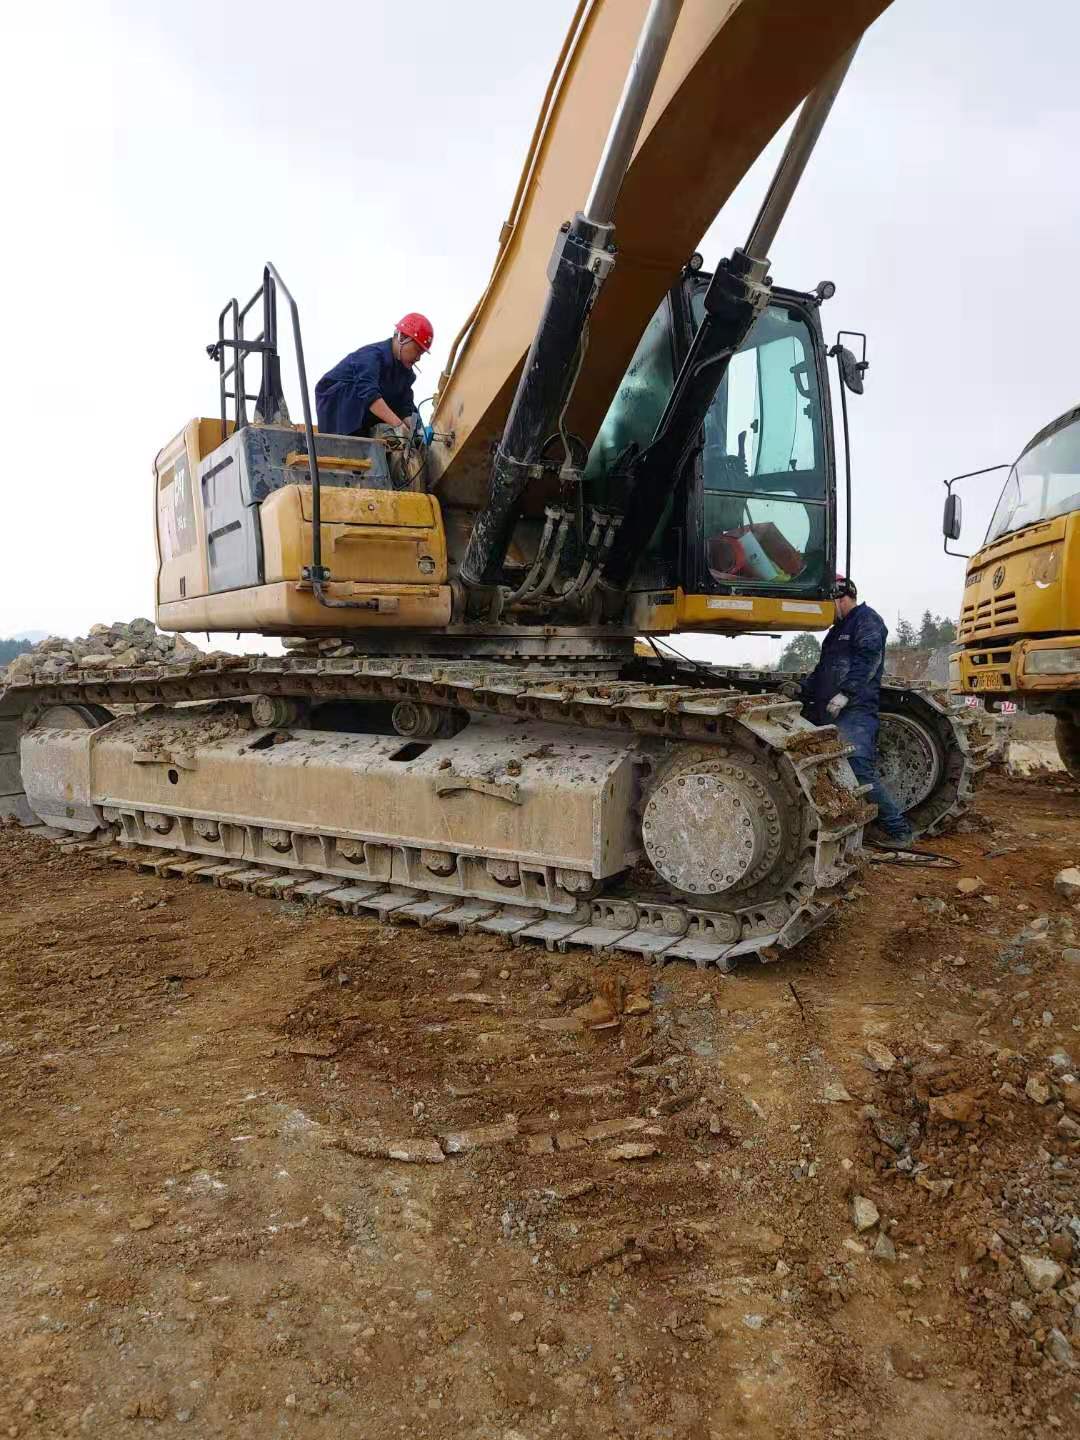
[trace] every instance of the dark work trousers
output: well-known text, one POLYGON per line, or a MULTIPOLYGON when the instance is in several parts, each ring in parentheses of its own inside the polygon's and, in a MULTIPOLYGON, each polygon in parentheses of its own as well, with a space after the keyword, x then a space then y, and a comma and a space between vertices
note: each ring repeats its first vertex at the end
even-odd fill
POLYGON ((843 739, 854 747, 854 753, 848 757, 857 782, 871 785, 869 800, 878 807, 877 822, 883 832, 892 839, 900 840, 911 839, 911 825, 879 778, 876 749, 880 718, 876 713, 848 705, 834 722, 843 739))

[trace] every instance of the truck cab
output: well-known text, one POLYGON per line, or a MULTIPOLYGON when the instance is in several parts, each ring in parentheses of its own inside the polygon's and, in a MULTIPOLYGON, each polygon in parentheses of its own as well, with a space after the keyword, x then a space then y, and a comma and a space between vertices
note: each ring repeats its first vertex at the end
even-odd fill
MULTIPOLYGON (((1009 699, 1028 712, 1056 715, 1058 747, 1069 773, 1080 777, 1080 406, 1069 410, 1038 432, 1011 465, 991 468, 1008 472, 981 547, 968 557, 957 641, 950 667, 950 689, 957 695, 978 697, 989 709, 1009 699)), ((948 480, 943 528, 946 548, 961 535, 962 513, 957 483, 989 470, 948 480)))

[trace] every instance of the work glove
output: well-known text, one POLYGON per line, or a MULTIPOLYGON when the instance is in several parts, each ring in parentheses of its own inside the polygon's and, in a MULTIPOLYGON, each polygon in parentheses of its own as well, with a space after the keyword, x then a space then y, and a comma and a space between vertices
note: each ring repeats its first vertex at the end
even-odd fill
POLYGON ((433 427, 429 424, 423 425, 423 436, 425 445, 430 446, 432 443, 434 436, 434 432, 433 427))
POLYGON ((840 691, 831 698, 826 707, 826 712, 830 718, 835 720, 846 707, 849 702, 848 697, 840 691))

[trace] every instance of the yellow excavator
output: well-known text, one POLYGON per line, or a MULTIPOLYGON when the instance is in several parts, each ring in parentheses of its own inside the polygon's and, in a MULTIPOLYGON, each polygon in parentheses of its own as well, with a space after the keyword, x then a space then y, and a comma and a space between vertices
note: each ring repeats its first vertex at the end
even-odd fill
MULTIPOLYGON (((246 656, 18 682, 0 700, 0 789, 9 813, 76 833, 103 832, 183 870, 255 884, 268 879, 362 912, 525 939, 721 964, 793 945, 828 915, 858 867, 867 806, 835 729, 812 727, 773 677, 635 655, 635 638, 692 630, 729 635, 823 628, 831 622, 837 563, 837 467, 821 307, 834 287, 799 293, 770 281, 768 251, 863 31, 887 0, 684 0, 582 0, 557 60, 487 288, 457 339, 438 391, 431 444, 318 433, 312 422, 298 307, 273 264, 249 301, 224 306, 210 351, 219 366, 219 415, 190 422, 155 460, 158 625, 172 631, 245 631, 287 639, 284 657, 246 656), (693 248, 750 164, 805 96, 795 127, 747 241, 707 274, 693 248), (291 423, 281 387, 279 304, 295 349, 303 423, 291 423)), ((964 807, 979 760, 969 720, 925 690, 886 687, 883 768, 919 832, 936 829, 964 807)), ((861 390, 866 361, 837 340, 841 393, 861 390)))
POLYGON ((950 659, 950 690, 967 700, 974 696, 990 711, 1009 700, 1028 713, 1054 715, 1058 753, 1067 772, 1080 781, 1080 408, 1075 406, 1038 431, 1013 464, 994 466, 947 480, 943 527, 946 553, 960 555, 948 547, 962 536, 962 496, 954 488, 959 482, 1005 470, 1007 475, 981 548, 968 557, 956 650, 950 659))

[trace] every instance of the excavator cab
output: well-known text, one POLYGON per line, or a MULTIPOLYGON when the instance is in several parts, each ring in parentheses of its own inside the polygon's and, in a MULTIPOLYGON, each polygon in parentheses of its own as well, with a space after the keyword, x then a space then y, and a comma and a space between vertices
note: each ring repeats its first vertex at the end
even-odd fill
MULTIPOLYGON (((730 363, 710 405, 697 442, 679 476, 659 526, 636 569, 632 589, 639 597, 643 628, 665 628, 664 613, 678 612, 678 628, 692 628, 693 616, 710 628, 727 619, 744 629, 743 620, 805 628, 819 617, 829 624, 836 559, 836 472, 825 343, 820 320, 821 295, 778 288, 730 363)), ((663 300, 645 332, 590 451, 585 480, 599 493, 618 490, 620 466, 634 447, 644 447, 652 437, 703 315, 703 301, 711 276, 692 263, 663 300)))

